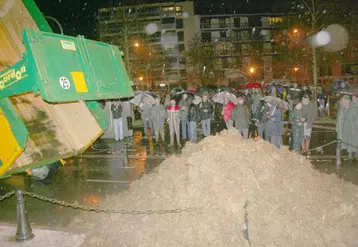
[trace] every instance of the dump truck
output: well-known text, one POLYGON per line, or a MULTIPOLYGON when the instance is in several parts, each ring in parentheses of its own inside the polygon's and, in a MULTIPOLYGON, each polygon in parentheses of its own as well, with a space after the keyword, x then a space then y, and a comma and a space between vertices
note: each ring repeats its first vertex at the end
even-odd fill
POLYGON ((72 37, 54 33, 33 0, 5 1, 0 1, 0 132, 0 177, 4 178, 13 174, 53 164, 61 160, 81 154, 97 139, 102 135, 109 125, 109 120, 97 102, 101 100, 107 100, 123 98, 129 98, 133 96, 132 83, 127 74, 122 58, 123 54, 118 47, 103 43, 86 39, 82 36, 72 37))

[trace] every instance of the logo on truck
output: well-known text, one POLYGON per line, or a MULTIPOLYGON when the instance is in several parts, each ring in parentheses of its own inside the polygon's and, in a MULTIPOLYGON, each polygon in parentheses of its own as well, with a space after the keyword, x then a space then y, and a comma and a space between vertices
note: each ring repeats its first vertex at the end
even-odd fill
POLYGON ((11 69, 0 76, 0 90, 12 85, 13 84, 26 77, 27 77, 26 68, 27 67, 23 66, 19 69, 11 69))

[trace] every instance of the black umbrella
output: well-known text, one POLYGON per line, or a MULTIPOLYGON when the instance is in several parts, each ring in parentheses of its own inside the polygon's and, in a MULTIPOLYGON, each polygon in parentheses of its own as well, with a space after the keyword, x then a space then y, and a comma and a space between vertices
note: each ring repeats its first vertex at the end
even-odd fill
POLYGON ((331 91, 334 92, 339 92, 347 90, 351 88, 351 84, 350 86, 349 82, 342 80, 335 80, 332 82, 331 91))

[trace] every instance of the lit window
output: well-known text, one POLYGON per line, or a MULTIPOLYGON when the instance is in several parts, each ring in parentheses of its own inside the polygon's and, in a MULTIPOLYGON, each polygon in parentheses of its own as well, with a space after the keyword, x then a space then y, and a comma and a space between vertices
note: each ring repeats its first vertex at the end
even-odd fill
POLYGON ((283 18, 281 17, 269 17, 269 20, 270 24, 278 24, 283 22, 283 18))

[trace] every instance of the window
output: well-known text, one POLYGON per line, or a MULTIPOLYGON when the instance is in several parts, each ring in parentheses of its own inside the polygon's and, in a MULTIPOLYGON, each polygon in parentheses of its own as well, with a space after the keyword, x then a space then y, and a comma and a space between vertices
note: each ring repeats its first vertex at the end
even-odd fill
POLYGON ((186 77, 186 70, 182 70, 184 69, 180 70, 180 76, 182 77, 186 77))
POLYGON ((162 20, 162 24, 171 24, 175 23, 175 19, 173 18, 163 18, 162 20))
POLYGON ((177 33, 178 41, 184 41, 184 32, 183 31, 180 31, 177 33))
POLYGON ((201 38, 202 42, 210 42, 212 41, 211 32, 204 32, 201 34, 201 38))
POLYGON ((201 28, 210 28, 211 26, 211 20, 208 18, 201 18, 200 20, 200 24, 201 28))
POLYGON ((180 6, 176 6, 175 8, 176 16, 182 16, 182 7, 180 6))
POLYGON ((220 18, 219 21, 219 27, 222 28, 226 28, 226 22, 224 18, 220 18))
POLYGON ((283 22, 283 18, 281 17, 269 17, 268 20, 269 18, 269 23, 272 25, 279 24, 283 22))
POLYGON ((179 52, 181 53, 185 52, 185 45, 183 44, 179 44, 179 52))
POLYGON ((180 57, 179 60, 179 64, 181 65, 185 65, 186 63, 185 57, 180 57))
POLYGON ((183 19, 176 19, 176 28, 179 29, 183 28, 183 19))
POLYGON ((234 18, 234 27, 240 27, 240 18, 234 18))
POLYGON ((174 7, 172 6, 165 6, 167 7, 163 7, 162 6, 161 11, 166 12, 170 11, 174 11, 174 7))

